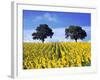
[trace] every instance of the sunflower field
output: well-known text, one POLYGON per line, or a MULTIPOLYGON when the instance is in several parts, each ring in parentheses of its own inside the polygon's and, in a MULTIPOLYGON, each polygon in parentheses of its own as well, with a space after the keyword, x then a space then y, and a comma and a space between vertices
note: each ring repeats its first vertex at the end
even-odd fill
POLYGON ((89 42, 49 42, 47 43, 23 43, 23 69, 37 69, 52 68, 57 68, 72 67, 78 67, 91 66, 91 43, 89 42))

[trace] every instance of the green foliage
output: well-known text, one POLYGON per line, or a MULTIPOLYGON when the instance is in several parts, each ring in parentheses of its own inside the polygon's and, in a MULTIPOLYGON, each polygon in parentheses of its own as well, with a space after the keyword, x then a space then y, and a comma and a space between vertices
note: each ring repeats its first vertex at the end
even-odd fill
POLYGON ((66 38, 70 37, 70 38, 75 40, 77 43, 77 39, 84 39, 87 35, 85 31, 86 30, 83 30, 80 26, 76 26, 72 25, 70 26, 68 26, 70 27, 65 29, 65 34, 66 38))
POLYGON ((53 33, 51 28, 48 28, 50 27, 46 24, 41 24, 36 28, 36 32, 34 32, 32 33, 33 39, 38 39, 42 41, 43 43, 48 36, 51 38, 52 38, 52 37, 54 33, 53 33))

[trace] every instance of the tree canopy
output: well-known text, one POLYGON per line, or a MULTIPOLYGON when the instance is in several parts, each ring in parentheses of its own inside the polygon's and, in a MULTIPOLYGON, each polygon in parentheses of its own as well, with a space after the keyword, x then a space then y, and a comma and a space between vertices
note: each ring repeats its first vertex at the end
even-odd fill
POLYGON ((41 24, 36 28, 36 32, 33 32, 32 35, 33 39, 38 39, 42 41, 43 43, 47 37, 53 38, 52 37, 54 33, 50 27, 46 24, 41 24))
POLYGON ((75 40, 77 43, 78 38, 79 39, 83 40, 87 35, 86 31, 84 30, 79 26, 76 26, 72 25, 70 26, 68 27, 70 28, 66 28, 65 31, 65 36, 66 38, 70 37, 70 38, 75 40))

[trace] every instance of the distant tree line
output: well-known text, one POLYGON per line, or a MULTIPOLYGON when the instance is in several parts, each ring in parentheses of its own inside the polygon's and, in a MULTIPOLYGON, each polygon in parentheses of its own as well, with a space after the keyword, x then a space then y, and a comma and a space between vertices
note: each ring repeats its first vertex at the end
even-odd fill
MULTIPOLYGON (((81 28, 80 26, 71 25, 67 28, 65 28, 65 38, 69 38, 70 36, 70 38, 75 40, 76 43, 78 39, 79 39, 83 40, 87 35, 86 31, 81 28)), ((40 24, 36 29, 36 30, 37 31, 32 33, 32 38, 34 39, 41 40, 44 44, 45 39, 48 37, 52 38, 52 37, 54 33, 52 29, 46 24, 40 24)))

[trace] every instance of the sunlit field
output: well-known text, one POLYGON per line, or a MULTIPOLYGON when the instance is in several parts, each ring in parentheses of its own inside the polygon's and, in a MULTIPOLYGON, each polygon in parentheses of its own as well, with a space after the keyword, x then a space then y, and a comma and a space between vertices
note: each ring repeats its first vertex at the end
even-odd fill
POLYGON ((52 68, 62 68, 67 67, 65 68, 70 67, 79 67, 90 66, 91 64, 91 43, 89 42, 51 42, 47 43, 23 43, 23 69, 37 69, 52 68))

